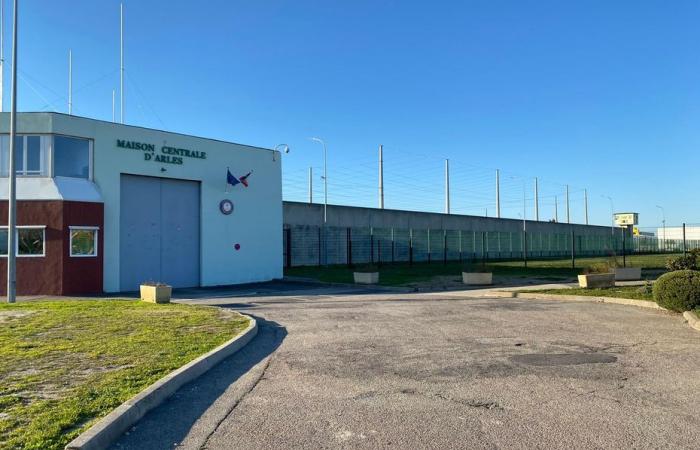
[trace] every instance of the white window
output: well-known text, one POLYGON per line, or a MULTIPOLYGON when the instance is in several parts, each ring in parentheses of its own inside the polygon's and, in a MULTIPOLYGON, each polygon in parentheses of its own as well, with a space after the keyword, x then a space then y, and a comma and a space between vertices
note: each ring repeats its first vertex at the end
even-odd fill
MULTIPOLYGON (((49 176, 48 152, 50 137, 43 135, 18 135, 15 139, 15 166, 16 174, 20 176, 49 176)), ((9 135, 2 135, 0 138, 0 176, 5 177, 9 176, 9 149, 10 145, 9 135)))
POLYGON ((70 257, 96 257, 98 254, 98 227, 86 226, 70 226, 70 257))
MULTIPOLYGON (((45 226, 18 226, 16 232, 16 246, 15 250, 17 256, 26 257, 41 257, 45 256, 45 226)), ((0 256, 7 256, 8 242, 8 231, 7 227, 0 227, 0 256)))

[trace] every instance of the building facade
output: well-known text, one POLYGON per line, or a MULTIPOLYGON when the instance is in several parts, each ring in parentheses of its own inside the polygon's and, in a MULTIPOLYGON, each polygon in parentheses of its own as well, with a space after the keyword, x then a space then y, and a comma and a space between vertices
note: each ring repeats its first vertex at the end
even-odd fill
MULTIPOLYGON (((17 176, 17 288, 20 295, 62 295, 133 291, 144 281, 164 282, 176 287, 212 286, 269 280, 282 277, 282 224, 281 159, 279 153, 270 150, 209 139, 55 113, 19 113, 18 117, 15 161, 17 176)), ((7 255, 7 232, 9 128, 9 113, 0 118, 0 255, 7 255)), ((6 258, 1 258, 0 271, 6 273, 6 258)))

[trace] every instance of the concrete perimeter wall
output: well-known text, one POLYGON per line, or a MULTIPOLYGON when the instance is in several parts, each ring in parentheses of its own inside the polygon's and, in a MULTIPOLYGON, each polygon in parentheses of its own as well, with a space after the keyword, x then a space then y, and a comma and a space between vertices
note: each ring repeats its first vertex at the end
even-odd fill
POLYGON ((610 227, 527 221, 526 226, 527 233, 523 233, 523 221, 515 219, 503 219, 468 216, 341 206, 328 206, 328 222, 323 226, 323 205, 293 202, 284 202, 283 213, 284 229, 284 252, 285 266, 332 264, 348 264, 384 262, 419 262, 435 260, 548 258, 570 257, 573 251, 576 256, 602 256, 625 248, 629 251, 632 240, 628 233, 623 240, 623 229, 615 227, 613 236, 610 227))
MULTIPOLYGON (((369 208, 329 205, 327 213, 327 227, 343 227, 362 228, 366 227, 381 228, 454 230, 520 232, 524 229, 522 220, 461 215, 369 208)), ((285 226, 323 226, 323 205, 284 201, 283 220, 285 226)), ((611 236, 611 228, 608 226, 556 223, 527 220, 526 225, 527 233, 570 234, 572 229, 577 236, 592 235, 611 236)), ((615 227, 615 236, 620 238, 622 229, 615 227)))

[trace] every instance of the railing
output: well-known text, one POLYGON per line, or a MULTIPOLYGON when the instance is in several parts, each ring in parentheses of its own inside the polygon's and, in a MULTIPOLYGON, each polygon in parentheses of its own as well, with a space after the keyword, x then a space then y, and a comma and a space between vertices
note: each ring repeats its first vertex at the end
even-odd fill
POLYGON ((284 230, 284 259, 286 267, 316 265, 406 263, 460 261, 546 259, 553 258, 572 258, 616 255, 620 256, 644 253, 673 253, 700 247, 700 241, 664 240, 642 236, 631 238, 622 235, 594 234, 509 232, 460 230, 422 229, 296 226, 286 226, 284 230))

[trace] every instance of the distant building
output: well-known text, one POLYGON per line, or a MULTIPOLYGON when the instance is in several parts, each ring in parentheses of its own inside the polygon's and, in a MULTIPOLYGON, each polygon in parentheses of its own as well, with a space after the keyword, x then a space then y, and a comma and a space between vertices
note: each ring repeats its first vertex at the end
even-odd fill
MULTIPOLYGON (((683 227, 673 227, 661 227, 657 228, 656 232, 656 236, 660 239, 671 240, 683 240, 683 227)), ((686 240, 700 240, 700 226, 686 226, 685 231, 685 236, 686 240)))

